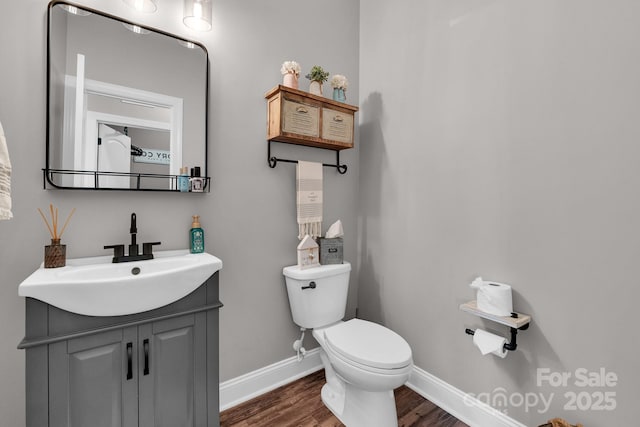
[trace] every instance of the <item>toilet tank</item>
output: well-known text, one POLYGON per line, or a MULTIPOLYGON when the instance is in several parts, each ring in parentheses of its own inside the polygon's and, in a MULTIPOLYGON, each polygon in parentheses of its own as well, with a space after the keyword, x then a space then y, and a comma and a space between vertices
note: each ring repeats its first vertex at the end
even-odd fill
POLYGON ((347 262, 341 264, 323 265, 313 268, 301 269, 296 265, 283 268, 283 273, 285 277, 290 306, 294 323, 307 329, 322 327, 336 322, 342 319, 345 314, 351 265, 347 262))

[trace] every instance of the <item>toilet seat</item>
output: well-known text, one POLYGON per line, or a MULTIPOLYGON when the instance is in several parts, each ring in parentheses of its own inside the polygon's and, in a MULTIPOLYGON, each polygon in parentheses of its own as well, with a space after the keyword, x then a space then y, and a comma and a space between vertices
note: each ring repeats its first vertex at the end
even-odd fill
POLYGON ((379 324, 359 319, 354 319, 339 323, 324 330, 325 341, 330 350, 338 357, 364 367, 374 368, 376 370, 391 370, 404 368, 412 363, 412 355, 410 346, 402 337, 393 331, 379 324))

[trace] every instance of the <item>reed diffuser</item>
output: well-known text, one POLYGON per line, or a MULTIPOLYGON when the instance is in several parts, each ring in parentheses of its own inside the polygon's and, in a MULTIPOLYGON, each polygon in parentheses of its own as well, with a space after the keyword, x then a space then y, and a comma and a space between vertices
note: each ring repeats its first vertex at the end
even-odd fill
POLYGON ((59 232, 58 231, 58 208, 50 204, 49 207, 51 223, 49 222, 40 208, 38 210, 50 233, 51 237, 51 245, 46 245, 44 251, 44 268, 53 268, 64 267, 66 264, 66 245, 62 245, 60 242, 63 234, 68 224, 76 209, 73 208, 59 232))

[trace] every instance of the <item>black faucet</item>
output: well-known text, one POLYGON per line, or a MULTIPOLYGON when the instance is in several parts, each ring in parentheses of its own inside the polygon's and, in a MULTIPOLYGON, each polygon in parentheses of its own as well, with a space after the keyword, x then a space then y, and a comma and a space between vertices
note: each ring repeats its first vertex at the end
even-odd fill
POLYGON ((125 244, 109 245, 104 246, 104 249, 113 249, 114 251, 113 263, 127 262, 154 259, 152 248, 155 244, 160 246, 161 242, 157 242, 143 243, 143 253, 139 254, 139 246, 136 241, 137 229, 136 218, 136 214, 132 212, 131 217, 130 233, 131 235, 131 243, 129 246, 129 254, 125 255, 125 244))

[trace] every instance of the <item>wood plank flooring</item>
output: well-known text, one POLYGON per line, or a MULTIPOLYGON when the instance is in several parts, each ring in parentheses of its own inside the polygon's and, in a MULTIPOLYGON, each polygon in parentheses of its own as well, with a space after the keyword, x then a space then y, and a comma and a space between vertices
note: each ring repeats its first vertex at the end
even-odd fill
MULTIPOLYGON (((220 427, 345 427, 325 406, 321 400, 320 391, 325 382, 324 369, 315 373, 222 412, 220 416, 220 427)), ((399 427, 469 427, 405 386, 395 389, 396 403, 399 427)))

